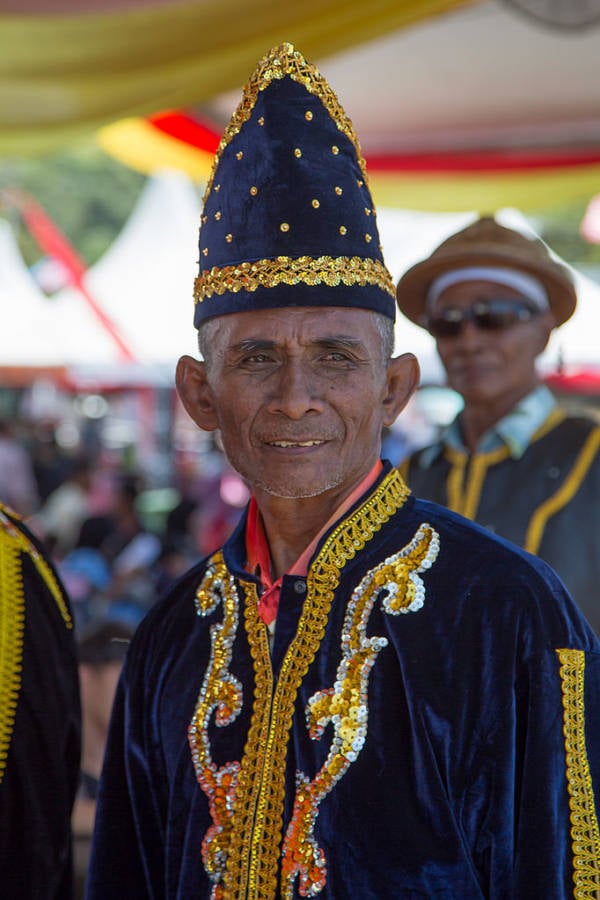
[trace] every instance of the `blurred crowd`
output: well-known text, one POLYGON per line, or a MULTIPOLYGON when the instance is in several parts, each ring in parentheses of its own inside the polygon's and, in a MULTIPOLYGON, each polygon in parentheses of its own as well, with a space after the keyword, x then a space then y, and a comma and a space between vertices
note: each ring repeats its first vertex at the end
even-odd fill
POLYGON ((0 419, 0 499, 21 516, 45 549, 60 576, 71 601, 77 647, 81 703, 82 743, 80 779, 72 820, 76 898, 83 897, 95 813, 97 789, 114 695, 125 653, 139 621, 170 585, 202 557, 219 547, 236 524, 248 495, 244 484, 215 446, 209 459, 188 459, 177 462, 170 487, 157 489, 140 470, 100 448, 66 449, 57 441, 53 427, 30 427, 24 421, 0 419))
POLYGON ((120 621, 135 627, 149 608, 181 573, 220 545, 236 523, 247 498, 246 487, 215 447, 209 466, 188 460, 177 463, 169 489, 158 489, 148 484, 144 473, 99 451, 66 450, 59 445, 51 428, 21 434, 19 424, 0 420, 0 498, 22 516, 46 547, 64 583, 72 603, 77 634, 107 620, 120 621))

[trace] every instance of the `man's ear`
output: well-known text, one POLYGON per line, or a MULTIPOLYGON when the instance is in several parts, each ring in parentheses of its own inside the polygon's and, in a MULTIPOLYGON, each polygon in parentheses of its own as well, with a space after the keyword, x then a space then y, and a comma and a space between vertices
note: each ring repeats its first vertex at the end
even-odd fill
POLYGON ((392 425, 413 394, 419 384, 420 372, 419 364, 413 353, 405 353, 390 360, 387 367, 387 392, 383 402, 384 413, 383 424, 387 426, 392 425))
POLYGON ((546 348, 551 334, 556 325, 556 321, 551 311, 547 310, 538 318, 537 322, 539 326, 539 331, 540 341, 538 349, 538 354, 541 354, 546 348))
POLYGON ((176 370, 176 386, 178 394, 185 409, 194 422, 202 429, 208 431, 213 431, 219 428, 213 395, 207 378, 205 364, 185 354, 179 359, 176 370))

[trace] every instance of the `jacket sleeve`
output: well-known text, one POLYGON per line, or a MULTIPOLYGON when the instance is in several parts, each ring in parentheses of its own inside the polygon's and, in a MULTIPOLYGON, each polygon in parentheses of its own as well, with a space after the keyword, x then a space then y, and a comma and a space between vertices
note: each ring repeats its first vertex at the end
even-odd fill
POLYGON ((600 841, 597 799, 600 795, 600 655, 599 651, 556 647, 529 658, 515 679, 512 705, 500 714, 498 728, 487 736, 475 766, 476 774, 464 799, 464 824, 472 842, 475 863, 483 878, 482 888, 486 897, 519 900, 537 896, 550 900, 598 896, 600 885, 600 841))
POLYGON ((0 739, 0 875, 1 893, 12 900, 65 899, 73 896, 70 818, 78 781, 80 750, 80 711, 76 651, 69 603, 55 572, 40 546, 21 523, 8 517, 4 508, 0 513, 0 678, 1 682, 0 739))

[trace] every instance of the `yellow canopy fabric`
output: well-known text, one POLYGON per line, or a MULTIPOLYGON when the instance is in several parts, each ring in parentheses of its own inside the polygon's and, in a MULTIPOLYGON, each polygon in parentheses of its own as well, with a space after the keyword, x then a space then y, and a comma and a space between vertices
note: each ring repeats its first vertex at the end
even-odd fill
POLYGON ((200 104, 219 94, 242 85, 267 50, 284 41, 294 42, 305 56, 314 61, 433 16, 471 4, 479 0, 339 0, 304 0, 300 3, 284 3, 273 0, 184 0, 180 3, 91 13, 52 15, 0 15, 0 155, 42 154, 57 149, 72 139, 118 119, 200 104))
POLYGON ((491 214, 503 207, 515 207, 524 212, 533 212, 571 202, 575 199, 585 200, 597 193, 600 185, 600 164, 592 165, 542 169, 538 171, 527 170, 519 172, 461 173, 441 174, 437 173, 375 174, 369 176, 375 205, 433 212, 477 211, 483 214, 491 214))
MULTIPOLYGON (((600 162, 587 160, 584 164, 560 164, 516 169, 481 171, 379 171, 369 168, 369 159, 367 155, 370 185, 376 205, 433 212, 478 211, 484 215, 506 206, 516 207, 524 211, 535 211, 569 202, 575 198, 586 199, 597 193, 600 182, 600 162)), ((214 154, 164 134, 146 119, 133 118, 114 123, 99 130, 96 140, 106 152, 133 169, 151 175, 162 169, 173 169, 185 172, 192 180, 202 183, 209 178, 214 154)))

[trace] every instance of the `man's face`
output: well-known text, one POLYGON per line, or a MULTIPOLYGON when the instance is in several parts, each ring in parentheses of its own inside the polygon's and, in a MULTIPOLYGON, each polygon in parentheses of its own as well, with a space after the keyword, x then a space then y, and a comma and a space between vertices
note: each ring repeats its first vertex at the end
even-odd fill
POLYGON ((326 307, 322 308, 290 308, 231 314, 219 318, 211 345, 211 364, 207 374, 203 365, 184 356, 178 370, 178 389, 189 413, 203 429, 220 429, 224 449, 232 465, 256 491, 283 498, 309 498, 334 490, 336 495, 346 494, 369 472, 379 456, 382 425, 392 423, 412 392, 419 372, 415 358, 409 354, 387 362, 382 359, 381 338, 374 314, 358 309, 326 307))
MULTIPOLYGON (((464 397, 465 405, 509 401, 513 397, 515 402, 531 390, 537 382, 535 361, 546 345, 553 323, 552 315, 548 312, 536 315, 528 321, 521 322, 499 330, 485 330, 466 320, 458 336, 437 338, 437 348, 445 368, 450 386, 464 397)), ((447 288, 436 301, 433 313, 449 308, 471 308, 478 300, 509 299, 524 299, 514 289, 485 281, 462 282, 447 288)))

